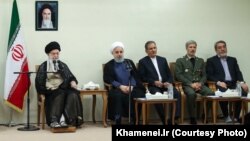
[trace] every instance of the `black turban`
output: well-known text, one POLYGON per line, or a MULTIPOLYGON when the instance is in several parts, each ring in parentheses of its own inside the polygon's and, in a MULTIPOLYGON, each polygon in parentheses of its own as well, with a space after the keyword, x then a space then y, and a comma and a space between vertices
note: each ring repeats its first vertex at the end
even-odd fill
POLYGON ((52 42, 50 42, 50 43, 46 45, 45 49, 45 53, 47 53, 47 54, 51 52, 52 50, 57 49, 60 51, 61 51, 59 43, 58 43, 54 41, 52 42))

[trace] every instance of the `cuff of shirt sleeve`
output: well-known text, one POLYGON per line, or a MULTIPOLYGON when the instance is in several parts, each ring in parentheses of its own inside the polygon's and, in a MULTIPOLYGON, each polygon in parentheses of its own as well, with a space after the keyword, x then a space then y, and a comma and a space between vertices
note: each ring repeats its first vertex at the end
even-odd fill
POLYGON ((113 81, 112 84, 114 87, 119 88, 121 84, 119 82, 115 81, 113 81))
POLYGON ((217 80, 216 85, 219 86, 221 82, 219 80, 218 82, 217 80))

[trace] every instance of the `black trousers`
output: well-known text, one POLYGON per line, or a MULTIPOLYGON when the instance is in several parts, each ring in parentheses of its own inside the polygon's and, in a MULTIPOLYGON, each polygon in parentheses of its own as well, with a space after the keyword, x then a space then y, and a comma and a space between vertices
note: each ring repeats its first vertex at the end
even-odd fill
POLYGON ((46 99, 45 98, 46 116, 46 121, 49 126, 50 124, 50 123, 55 121, 60 122, 60 119, 62 115, 64 115, 66 123, 70 125, 77 126, 81 126, 79 125, 83 124, 83 112, 81 99, 79 93, 79 91, 72 89, 65 90, 59 89, 57 89, 50 92, 50 93, 45 95, 46 99))
MULTIPOLYGON (((229 111, 228 106, 229 102, 225 101, 221 101, 223 102, 219 102, 223 115, 226 119, 227 115, 228 117, 230 113, 229 114, 230 109, 229 111)), ((235 118, 239 119, 239 117, 241 110, 241 102, 235 102, 235 109, 233 109, 235 112, 235 118)), ((236 87, 236 82, 232 82, 226 81, 228 82, 224 82, 226 83, 228 88, 231 89, 235 89, 236 87)), ((223 88, 219 86, 217 86, 217 90, 218 89, 223 92, 224 92, 228 89, 223 88)), ((242 96, 247 96, 247 92, 243 91, 243 88, 242 90, 242 96)))
MULTIPOLYGON (((116 115, 119 115, 124 117, 128 117, 129 113, 129 96, 128 94, 124 94, 119 88, 114 88, 109 91, 108 100, 108 118, 112 120, 114 120, 116 115)), ((134 98, 144 98, 145 96, 145 91, 139 88, 135 87, 134 88, 131 93, 131 105, 130 114, 132 119, 135 119, 135 110, 134 98)), ((138 111, 140 116, 141 106, 141 105, 139 105, 138 111)))
MULTIPOLYGON (((177 88, 173 88, 174 94, 174 98, 178 99, 177 100, 176 105, 176 112, 175 117, 178 118, 180 117, 181 107, 181 97, 179 93, 176 89, 177 88)), ((165 114, 164 109, 162 104, 154 104, 157 112, 163 123, 165 123, 165 114)), ((167 91, 167 88, 161 88, 153 86, 149 86, 149 90, 151 94, 155 94, 157 92, 164 93, 162 92, 167 91)), ((170 111, 172 110, 171 108, 170 111)))

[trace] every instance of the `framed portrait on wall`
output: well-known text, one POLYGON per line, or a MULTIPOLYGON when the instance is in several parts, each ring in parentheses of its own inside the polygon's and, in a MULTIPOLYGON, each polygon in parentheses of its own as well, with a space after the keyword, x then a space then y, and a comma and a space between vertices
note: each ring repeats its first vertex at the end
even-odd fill
POLYGON ((58 1, 36 1, 35 4, 35 11, 36 15, 35 17, 36 23, 35 27, 37 31, 53 31, 58 30, 58 1))

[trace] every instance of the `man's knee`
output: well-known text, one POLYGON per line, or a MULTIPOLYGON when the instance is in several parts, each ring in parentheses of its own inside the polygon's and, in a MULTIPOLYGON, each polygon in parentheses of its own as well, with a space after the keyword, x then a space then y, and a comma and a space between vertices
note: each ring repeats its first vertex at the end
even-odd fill
POLYGON ((149 89, 149 90, 151 94, 155 94, 157 92, 161 92, 161 89, 154 86, 150 86, 149 89))
POLYGON ((118 100, 122 99, 123 95, 121 91, 118 89, 113 89, 115 90, 111 90, 109 94, 109 98, 111 99, 118 100))
POLYGON ((196 93, 186 93, 188 99, 192 100, 196 99, 196 93))
POLYGON ((145 92, 139 89, 137 89, 132 92, 133 98, 144 98, 145 96, 145 92))

